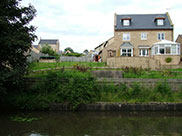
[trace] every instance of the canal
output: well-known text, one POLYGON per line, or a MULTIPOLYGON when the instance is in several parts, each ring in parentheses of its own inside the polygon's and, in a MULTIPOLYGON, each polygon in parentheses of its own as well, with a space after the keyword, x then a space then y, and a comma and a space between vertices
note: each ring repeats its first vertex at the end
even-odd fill
POLYGON ((111 136, 132 135, 178 135, 182 134, 182 113, 178 112, 37 112, 25 113, 18 112, 14 113, 0 113, 0 136, 111 136), (14 119, 18 117, 22 117, 21 121, 16 120, 14 119), (28 118, 30 120, 26 121, 23 118, 28 118), (31 122, 31 117, 32 118, 36 119, 31 122))

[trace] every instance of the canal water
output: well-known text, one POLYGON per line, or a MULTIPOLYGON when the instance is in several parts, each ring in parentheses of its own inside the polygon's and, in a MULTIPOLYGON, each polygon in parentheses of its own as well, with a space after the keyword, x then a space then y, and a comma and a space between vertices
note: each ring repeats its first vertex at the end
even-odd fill
POLYGON ((182 134, 182 113, 178 112, 118 112, 41 112, 23 113, 17 112, 19 113, 0 113, 0 136, 113 136, 132 135, 136 136, 137 135, 173 135, 177 136, 182 134), (12 119, 16 117, 35 118, 39 119, 30 122, 24 121, 17 121, 12 119))

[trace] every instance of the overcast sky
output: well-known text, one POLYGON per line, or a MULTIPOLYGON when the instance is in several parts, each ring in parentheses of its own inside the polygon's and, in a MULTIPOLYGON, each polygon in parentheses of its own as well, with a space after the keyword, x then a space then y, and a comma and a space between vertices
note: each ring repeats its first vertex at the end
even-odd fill
MULTIPOLYGON (((114 23, 114 13, 121 14, 146 14, 164 13, 169 12, 173 22, 174 26, 174 39, 176 40, 177 35, 182 33, 182 0, 23 0, 22 5, 26 6, 30 3, 35 7, 37 11, 37 15, 31 23, 37 27, 36 34, 38 38, 47 39, 59 39, 60 43, 60 50, 63 50, 67 47, 71 47, 74 51, 78 52, 82 52, 86 49, 90 50, 94 48, 114 35, 114 31, 113 27, 114 23)), ((38 44, 37 40, 34 44, 38 44)))

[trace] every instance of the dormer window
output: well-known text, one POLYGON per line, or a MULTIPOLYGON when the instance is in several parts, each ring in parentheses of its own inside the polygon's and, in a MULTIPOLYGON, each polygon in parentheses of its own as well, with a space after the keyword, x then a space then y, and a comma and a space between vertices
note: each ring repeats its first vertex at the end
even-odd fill
POLYGON ((156 21, 156 25, 159 26, 164 26, 165 21, 165 17, 156 17, 154 21, 155 23, 156 21))
POLYGON ((123 26, 129 26, 130 24, 130 20, 123 20, 123 26))
POLYGON ((130 26, 131 24, 130 25, 131 21, 131 18, 129 17, 125 17, 121 19, 121 22, 123 26, 130 26))
POLYGON ((158 27, 159 26, 163 26, 164 24, 164 20, 162 19, 158 19, 157 22, 158 27))

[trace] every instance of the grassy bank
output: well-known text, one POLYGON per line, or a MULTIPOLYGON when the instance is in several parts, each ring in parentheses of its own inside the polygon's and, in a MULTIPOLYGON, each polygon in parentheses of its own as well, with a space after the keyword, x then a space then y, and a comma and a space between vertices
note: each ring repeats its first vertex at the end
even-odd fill
MULTIPOLYGON (((61 67, 66 66, 64 67, 70 66, 74 68, 71 70, 79 70, 83 72, 88 72, 88 73, 93 70, 95 70, 97 69, 91 69, 94 67, 98 67, 97 70, 114 70, 118 70, 123 71, 123 78, 151 78, 168 79, 182 79, 182 73, 181 69, 177 69, 161 70, 157 71, 155 70, 136 68, 128 67, 124 68, 112 69, 104 69, 105 63, 84 62, 77 62, 79 63, 73 62, 65 62, 61 63, 32 63, 29 65, 29 69, 30 73, 27 75, 25 76, 34 77, 41 77, 47 74, 47 71, 42 71, 35 73, 30 72, 33 70, 39 70, 49 68, 61 67), (99 67, 103 67, 101 68, 99 69, 99 67), (60 66, 57 66, 58 65, 60 66)), ((57 71, 63 70, 62 69, 62 68, 58 70, 57 71)), ((51 70, 54 71, 56 70, 51 70)), ((50 69, 49 71, 51 71, 50 69)))
POLYGON ((34 63, 30 63, 29 66, 29 70, 38 70, 50 68, 63 67, 63 66, 66 67, 71 67, 79 65, 79 66, 92 67, 102 67, 106 66, 106 63, 90 62, 65 62, 53 63, 33 62, 34 63))
POLYGON ((158 83, 153 89, 145 87, 135 83, 129 87, 124 84, 115 85, 113 84, 99 84, 96 79, 91 76, 89 72, 82 72, 77 70, 73 70, 67 71, 59 71, 46 73, 43 77, 43 82, 31 87, 27 90, 22 90, 18 92, 14 92, 7 95, 9 96, 4 100, 4 103, 8 104, 18 109, 29 110, 44 110, 49 108, 50 104, 55 103, 69 103, 72 109, 76 109, 79 104, 84 104, 98 102, 126 102, 130 103, 139 102, 182 102, 182 90, 178 90, 177 92, 172 92, 171 88, 169 87, 167 83, 158 83))

